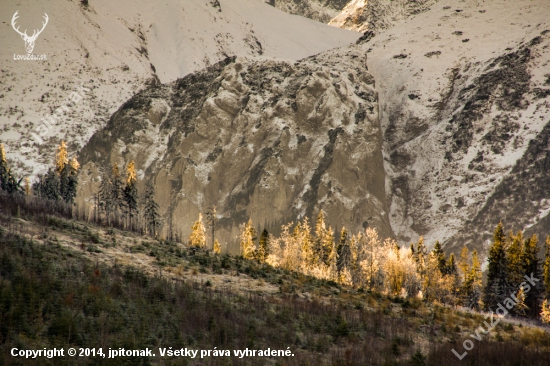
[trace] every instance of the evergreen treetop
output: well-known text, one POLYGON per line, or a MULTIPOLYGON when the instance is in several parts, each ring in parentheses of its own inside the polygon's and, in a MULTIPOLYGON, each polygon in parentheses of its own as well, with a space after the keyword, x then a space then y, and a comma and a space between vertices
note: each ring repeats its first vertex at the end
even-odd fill
POLYGON ((146 232, 150 235, 154 237, 158 236, 158 229, 161 223, 160 220, 160 216, 158 212, 159 208, 158 204, 154 201, 154 187, 152 181, 149 181, 146 186, 145 194, 144 199, 144 216, 146 228, 146 232))
POLYGON ((264 228, 260 236, 258 248, 257 253, 257 258, 259 262, 264 263, 266 260, 269 254, 269 249, 270 245, 269 240, 269 234, 266 228, 264 228))
POLYGON ((505 235, 504 235, 502 223, 499 223, 496 228, 493 237, 493 243, 489 251, 487 277, 487 282, 484 291, 483 304, 488 309, 495 309, 498 303, 501 303, 509 294, 509 289, 505 245, 505 235))
POLYGON ((446 259, 445 254, 442 249, 441 244, 437 240, 434 245, 434 247, 432 251, 437 260, 437 266, 441 273, 441 274, 445 274, 446 272, 446 259))

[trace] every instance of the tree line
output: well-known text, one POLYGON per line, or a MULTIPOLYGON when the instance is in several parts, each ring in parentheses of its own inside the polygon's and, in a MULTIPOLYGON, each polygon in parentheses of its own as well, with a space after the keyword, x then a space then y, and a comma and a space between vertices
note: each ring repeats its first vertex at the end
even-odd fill
POLYGON ((55 167, 50 169, 44 174, 38 176, 36 181, 32 185, 28 177, 24 178, 24 183, 22 184, 23 178, 18 180, 13 173, 7 160, 4 145, 0 143, 0 190, 5 194, 11 196, 34 196, 46 200, 63 202, 69 205, 73 205, 78 183, 78 174, 80 165, 75 157, 69 158, 66 144, 63 140, 58 147, 55 158, 55 167))
MULTIPOLYGON (((482 282, 482 265, 476 250, 470 252, 465 246, 457 257, 453 252, 447 257, 439 242, 435 242, 432 250, 428 250, 422 237, 408 247, 399 246, 395 240, 388 238, 383 241, 373 227, 352 235, 344 226, 335 240, 335 231, 325 224, 326 216, 321 209, 312 228, 307 217, 300 222, 283 225, 278 238, 263 229, 259 236, 251 220, 242 225, 239 236, 240 252, 244 258, 370 291, 375 291, 401 297, 417 296, 428 300, 480 310, 494 310, 501 304, 513 315, 534 318, 539 317, 550 324, 550 235, 545 239, 543 256, 537 236, 524 237, 522 231, 505 233, 501 222, 497 225, 488 255, 486 281, 482 282)), ((124 177, 116 162, 109 171, 103 174, 98 192, 94 197, 92 220, 100 224, 140 232, 157 238, 161 224, 158 204, 154 201, 154 187, 151 181, 146 184, 144 195, 140 197, 137 186, 138 179, 135 165, 133 160, 126 165, 124 177)), ((70 158, 64 141, 57 148, 54 167, 31 184, 28 178, 18 180, 10 168, 3 145, 0 144, 0 196, 33 199, 44 207, 59 207, 55 213, 72 212, 78 184, 79 163, 75 157, 70 158)), ((188 246, 206 249, 207 236, 201 213, 198 219, 192 226, 188 246)), ((223 251, 219 242, 215 237, 216 207, 211 207, 206 214, 207 222, 212 231, 212 249, 216 253, 223 251)), ((181 241, 176 232, 175 241, 181 241)))
MULTIPOLYGON (((487 280, 483 282, 481 261, 476 250, 470 251, 465 246, 457 257, 453 252, 447 256, 437 240, 429 251, 422 236, 408 247, 399 245, 392 239, 382 240, 375 229, 369 227, 363 232, 351 235, 344 226, 336 239, 333 229, 325 224, 326 216, 321 209, 312 228, 307 217, 300 222, 282 225, 280 237, 273 236, 264 228, 259 238, 251 220, 241 226, 239 238, 240 252, 243 258, 355 287, 359 289, 404 297, 420 297, 426 300, 478 310, 495 311, 500 306, 512 315, 540 319, 550 324, 550 235, 544 243, 545 255, 540 257, 541 249, 536 235, 525 238, 522 232, 504 234, 502 222, 497 225, 487 261, 487 280)), ((193 225, 188 244, 193 247, 206 248, 206 232, 201 215, 193 225)), ((215 239, 213 250, 218 254, 221 248, 215 239)))
MULTIPOLYGON (((130 161, 126 167, 126 174, 123 178, 117 163, 113 164, 111 171, 103 174, 98 192, 93 197, 93 214, 86 218, 99 224, 143 233, 154 237, 158 236, 161 223, 158 204, 154 201, 154 187, 151 181, 146 184, 144 195, 140 197, 137 186, 138 179, 134 162, 130 161)), ((32 200, 32 205, 42 207, 48 205, 57 208, 50 213, 73 217, 75 212, 75 199, 77 191, 80 165, 75 156, 70 159, 66 144, 63 140, 57 148, 53 167, 44 174, 38 175, 36 181, 32 185, 29 178, 17 179, 11 169, 8 162, 3 144, 0 144, 0 193, 12 199, 18 197, 18 203, 23 196, 27 204, 32 200)))

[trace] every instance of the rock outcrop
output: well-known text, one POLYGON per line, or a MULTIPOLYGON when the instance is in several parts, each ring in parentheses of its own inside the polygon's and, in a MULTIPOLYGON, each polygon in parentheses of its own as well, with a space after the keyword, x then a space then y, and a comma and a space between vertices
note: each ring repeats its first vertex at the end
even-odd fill
POLYGON ((123 165, 134 159, 141 182, 153 180, 164 223, 161 233, 176 232, 185 238, 189 235, 192 222, 210 205, 217 205, 219 216, 218 238, 229 244, 231 250, 236 250, 235 239, 240 224, 251 218, 257 227, 265 227, 276 233, 281 224, 307 217, 314 218, 321 208, 328 214, 328 223, 338 230, 344 225, 356 232, 368 226, 377 228, 383 236, 391 236, 386 200, 381 133, 378 118, 378 104, 373 79, 365 70, 365 56, 358 45, 330 51, 294 63, 237 58, 231 58, 171 83, 152 87, 136 95, 124 104, 110 119, 107 127, 95 134, 81 153, 82 170, 79 200, 83 202, 98 190, 98 169, 107 169, 115 162, 123 165))
POLYGON ((264 2, 290 14, 299 15, 326 24, 343 10, 348 0, 297 0, 264 0, 264 2))
POLYGON ((367 32, 370 28, 369 26, 370 14, 369 0, 351 0, 341 12, 328 23, 329 25, 345 29, 352 30, 363 33, 367 32))
POLYGON ((338 15, 329 22, 330 25, 363 33, 369 31, 377 33, 390 28, 395 24, 413 16, 429 10, 431 6, 437 2, 437 0, 351 0, 338 15))

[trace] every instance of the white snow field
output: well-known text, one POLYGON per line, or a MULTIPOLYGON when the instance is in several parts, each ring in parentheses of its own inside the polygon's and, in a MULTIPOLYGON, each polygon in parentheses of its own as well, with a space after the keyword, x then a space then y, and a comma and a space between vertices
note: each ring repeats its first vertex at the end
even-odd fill
POLYGON ((296 60, 333 48, 353 43, 360 35, 355 32, 339 29, 281 11, 258 0, 166 0, 162 2, 142 0, 90 0, 86 7, 79 1, 55 0, 47 1, 20 0, 3 0, 0 9, 0 141, 4 143, 12 165, 18 172, 33 176, 42 171, 52 162, 55 146, 65 138, 72 153, 81 147, 98 128, 104 126, 109 117, 125 101, 139 90, 152 83, 170 81, 233 55, 275 59, 296 60), (48 23, 36 40, 33 55, 46 55, 47 61, 14 60, 14 55, 26 55, 25 43, 12 27, 11 20, 17 10, 19 17, 15 22, 22 33, 26 28, 28 36, 42 27, 44 12, 50 17, 48 23), (64 103, 78 85, 85 86, 83 98, 72 105, 64 103), (44 125, 40 120, 49 116, 64 105, 55 124, 44 125), (31 133, 35 133, 44 143, 40 144, 31 133))

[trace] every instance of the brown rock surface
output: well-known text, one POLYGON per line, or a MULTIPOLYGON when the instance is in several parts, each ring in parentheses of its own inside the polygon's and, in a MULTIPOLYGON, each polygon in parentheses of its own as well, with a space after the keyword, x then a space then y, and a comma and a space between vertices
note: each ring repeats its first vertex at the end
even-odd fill
POLYGON ((211 67, 171 83, 152 87, 134 96, 113 115, 105 128, 94 135, 79 156, 83 166, 78 200, 84 203, 98 188, 98 168, 104 169, 116 162, 122 165, 135 159, 142 192, 145 181, 153 180, 164 223, 161 234, 167 235, 170 226, 184 238, 189 236, 191 223, 210 205, 217 205, 220 222, 216 237, 237 251, 238 226, 250 217, 257 227, 266 227, 275 234, 281 224, 307 216, 311 218, 322 208, 328 215, 327 223, 338 229, 344 224, 353 231, 361 230, 368 225, 377 228, 383 236, 393 235, 388 221, 377 98, 372 78, 365 70, 365 58, 356 45, 348 48, 329 51, 293 64, 280 61, 262 61, 240 58, 229 58, 211 67))

